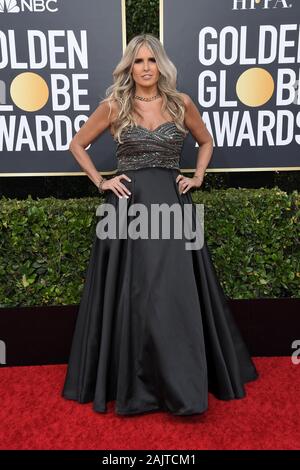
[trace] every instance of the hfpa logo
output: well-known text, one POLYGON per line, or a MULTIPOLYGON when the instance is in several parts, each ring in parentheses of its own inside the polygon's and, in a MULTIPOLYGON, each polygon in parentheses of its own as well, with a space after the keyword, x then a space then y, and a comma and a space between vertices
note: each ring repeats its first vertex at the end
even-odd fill
POLYGON ((287 0, 233 0, 233 6, 232 10, 250 10, 259 7, 263 9, 289 8, 292 8, 292 4, 291 3, 287 3, 287 0))
POLYGON ((42 12, 47 11, 51 13, 58 11, 57 4, 57 0, 0 0, 0 13, 18 13, 27 11, 28 12, 42 12))

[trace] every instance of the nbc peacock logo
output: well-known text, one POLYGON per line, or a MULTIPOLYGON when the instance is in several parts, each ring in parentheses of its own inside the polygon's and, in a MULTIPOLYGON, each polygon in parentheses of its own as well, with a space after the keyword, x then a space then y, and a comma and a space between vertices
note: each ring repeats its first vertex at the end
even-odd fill
POLYGON ((3 12, 12 13, 18 13, 20 12, 20 8, 17 3, 17 0, 0 0, 0 13, 5 13, 3 12))

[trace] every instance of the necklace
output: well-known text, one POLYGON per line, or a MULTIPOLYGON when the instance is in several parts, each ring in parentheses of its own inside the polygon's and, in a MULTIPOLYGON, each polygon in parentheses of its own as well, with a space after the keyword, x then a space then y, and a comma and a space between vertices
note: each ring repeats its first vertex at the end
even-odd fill
POLYGON ((158 98, 159 96, 160 98, 160 94, 158 94, 154 96, 149 98, 145 97, 140 97, 142 96, 135 95, 134 98, 145 101, 151 101, 158 98))

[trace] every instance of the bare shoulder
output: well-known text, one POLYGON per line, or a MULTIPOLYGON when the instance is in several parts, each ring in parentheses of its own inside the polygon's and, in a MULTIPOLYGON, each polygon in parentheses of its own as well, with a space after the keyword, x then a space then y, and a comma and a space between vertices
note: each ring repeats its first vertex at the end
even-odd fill
POLYGON ((181 92, 180 91, 180 95, 184 102, 186 110, 188 109, 192 102, 192 101, 189 95, 185 93, 181 92))
POLYGON ((100 102, 99 107, 102 108, 103 112, 107 115, 108 125, 111 135, 114 136, 114 130, 115 132, 114 126, 114 122, 117 117, 119 113, 119 106, 117 100, 113 99, 111 99, 113 100, 100 102))
POLYGON ((116 100, 114 98, 113 100, 107 101, 101 101, 99 104, 98 108, 101 109, 103 113, 105 113, 108 118, 109 124, 110 124, 114 121, 118 114, 119 110, 118 104, 116 100))
POLYGON ((212 137, 207 129, 206 125, 203 120, 200 112, 197 106, 189 95, 185 93, 180 93, 184 102, 185 106, 185 114, 184 121, 186 126, 197 141, 199 145, 208 142, 212 142, 212 137))

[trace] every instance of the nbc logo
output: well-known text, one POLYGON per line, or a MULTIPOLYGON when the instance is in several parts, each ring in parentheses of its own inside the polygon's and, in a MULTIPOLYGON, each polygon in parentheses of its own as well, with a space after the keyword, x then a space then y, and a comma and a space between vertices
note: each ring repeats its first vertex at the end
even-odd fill
POLYGON ((58 11, 57 4, 57 0, 0 0, 0 13, 18 13, 27 11, 30 12, 42 12, 47 11, 53 13, 58 11))

